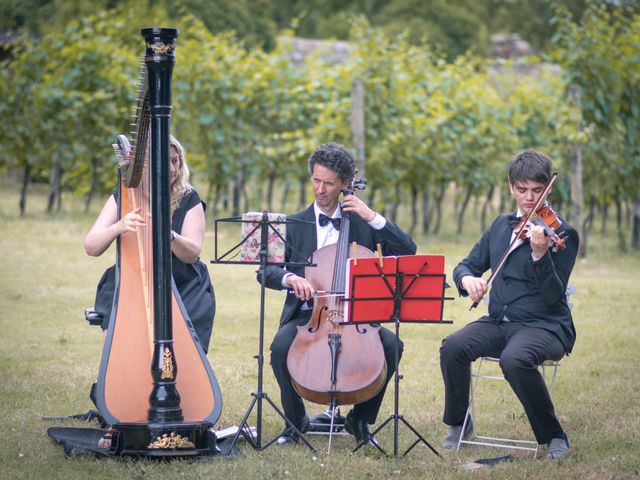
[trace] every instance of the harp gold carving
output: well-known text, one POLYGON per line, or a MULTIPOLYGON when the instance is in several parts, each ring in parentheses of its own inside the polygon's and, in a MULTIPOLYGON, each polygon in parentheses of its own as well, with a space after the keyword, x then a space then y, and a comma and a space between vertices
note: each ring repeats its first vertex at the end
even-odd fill
POLYGON ((174 48, 175 47, 171 44, 163 43, 155 43, 151 44, 147 44, 147 47, 151 49, 156 53, 162 54, 166 54, 172 52, 174 48))
POLYGON ((162 370, 161 379, 166 380, 170 380, 174 378, 174 365, 171 351, 166 347, 163 353, 163 363, 162 370))
POLYGON ((195 445, 185 437, 175 433, 174 431, 169 434, 163 434, 162 436, 158 436, 155 441, 148 445, 148 449, 172 449, 179 448, 177 449, 195 448, 195 445))

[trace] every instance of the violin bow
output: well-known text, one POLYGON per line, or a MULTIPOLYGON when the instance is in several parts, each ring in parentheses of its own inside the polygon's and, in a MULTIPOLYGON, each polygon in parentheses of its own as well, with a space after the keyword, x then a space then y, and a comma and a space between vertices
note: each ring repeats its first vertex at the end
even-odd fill
MULTIPOLYGON (((503 254, 496 268, 495 268, 487 281, 487 285, 490 286, 492 281, 500 271, 512 250, 514 244, 534 214, 541 206, 558 174, 556 171, 552 175, 548 183, 536 202, 535 204, 522 223, 516 234, 511 240, 507 248, 503 254)), ((477 307, 484 296, 484 295, 477 301, 473 302, 469 310, 471 310, 477 307)))

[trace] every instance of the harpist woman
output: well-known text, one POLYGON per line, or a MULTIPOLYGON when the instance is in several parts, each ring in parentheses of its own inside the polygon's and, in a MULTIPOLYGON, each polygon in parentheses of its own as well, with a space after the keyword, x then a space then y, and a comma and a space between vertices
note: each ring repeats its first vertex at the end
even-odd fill
MULTIPOLYGON (((170 137, 171 230, 172 273, 178 291, 204 351, 208 350, 215 313, 215 296, 207 268, 199 259, 202 249, 205 230, 205 205, 194 188, 188 183, 189 173, 183 147, 174 137, 170 137)), ((109 197, 90 231, 85 237, 84 246, 88 256, 101 256, 119 235, 129 231, 134 232, 147 224, 139 209, 133 210, 119 220, 115 193, 109 197)), ((102 328, 106 330, 111 315, 115 286, 115 265, 104 273, 97 287, 95 310, 104 316, 102 328)))

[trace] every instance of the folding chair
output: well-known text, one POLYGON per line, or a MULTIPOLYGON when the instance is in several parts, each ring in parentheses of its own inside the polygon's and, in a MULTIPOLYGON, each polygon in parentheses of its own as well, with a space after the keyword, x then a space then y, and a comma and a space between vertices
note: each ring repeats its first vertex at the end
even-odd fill
MULTIPOLYGON (((533 452, 533 457, 536 457, 539 447, 537 441, 523 439, 482 435, 477 432, 480 424, 478 415, 476 413, 476 391, 478 387, 478 382, 480 379, 491 380, 505 380, 503 374, 492 374, 483 372, 483 364, 487 370, 486 363, 490 363, 499 364, 499 358, 491 357, 481 357, 476 362, 477 366, 474 373, 472 371, 472 385, 471 385, 469 406, 465 415, 462 432, 464 432, 470 419, 473 418, 474 424, 474 435, 469 439, 464 439, 462 433, 457 446, 457 451, 464 444, 488 446, 500 448, 521 450, 533 452)), ((544 362, 540 367, 548 388, 550 396, 552 394, 560 361, 553 361, 549 360, 544 362)))
MULTIPOLYGON (((477 366, 475 370, 472 374, 469 405, 466 412, 461 433, 456 450, 459 451, 461 445, 466 444, 488 446, 500 448, 521 450, 533 452, 534 459, 539 451, 539 444, 534 440, 504 437, 498 437, 478 434, 479 421, 476 412, 476 392, 479 379, 494 380, 505 380, 502 372, 495 374, 485 373, 482 366, 488 363, 499 364, 500 359, 493 357, 482 357, 475 361, 477 366), (471 418, 474 423, 474 433, 470 439, 464 439, 464 433, 471 418)), ((542 363, 539 367, 542 371, 550 396, 553 394, 553 390, 558 371, 560 361, 549 360, 542 363)), ((576 289, 575 285, 568 285, 566 292, 567 298, 574 294, 576 289)), ((569 308, 572 309, 573 304, 569 302, 569 308)))

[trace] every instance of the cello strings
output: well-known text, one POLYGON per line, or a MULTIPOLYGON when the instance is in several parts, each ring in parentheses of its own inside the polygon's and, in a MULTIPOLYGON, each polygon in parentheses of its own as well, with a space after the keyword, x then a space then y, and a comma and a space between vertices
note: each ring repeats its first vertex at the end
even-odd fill
POLYGON ((342 216, 341 226, 338 239, 334 267, 334 272, 331 289, 333 293, 341 292, 336 295, 330 295, 330 302, 331 310, 336 310, 342 307, 345 286, 346 264, 348 256, 348 234, 350 227, 350 218, 348 213, 342 216))

